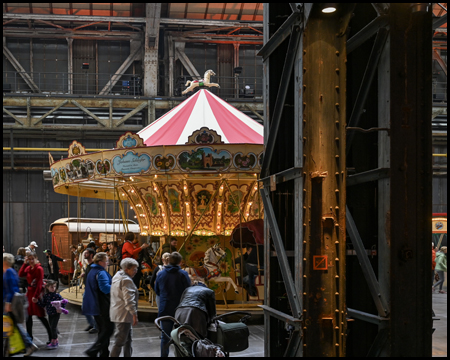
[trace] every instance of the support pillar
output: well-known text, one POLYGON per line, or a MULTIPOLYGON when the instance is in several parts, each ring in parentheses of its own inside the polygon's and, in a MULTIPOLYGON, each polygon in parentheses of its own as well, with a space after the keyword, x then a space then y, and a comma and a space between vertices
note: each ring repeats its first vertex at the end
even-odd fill
POLYGON ((145 31, 144 54, 144 73, 143 88, 144 96, 157 96, 158 84, 158 55, 159 33, 161 10, 161 3, 146 3, 146 26, 145 31))

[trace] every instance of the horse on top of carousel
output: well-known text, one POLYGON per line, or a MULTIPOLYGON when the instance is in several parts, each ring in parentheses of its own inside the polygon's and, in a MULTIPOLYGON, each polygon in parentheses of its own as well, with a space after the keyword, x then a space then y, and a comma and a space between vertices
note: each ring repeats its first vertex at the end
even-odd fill
POLYGON ((219 244, 215 244, 214 246, 210 248, 205 252, 204 263, 201 268, 190 267, 186 267, 184 270, 195 280, 206 281, 213 281, 217 283, 222 282, 227 282, 226 287, 224 291, 228 291, 232 285, 233 286, 235 293, 238 294, 239 290, 237 286, 231 277, 221 276, 220 263, 225 259, 226 255, 225 250, 221 248, 219 244))
POLYGON ((187 87, 182 93, 183 95, 189 92, 195 90, 193 89, 199 86, 214 87, 212 86, 220 88, 220 85, 216 83, 211 83, 210 81, 210 77, 216 75, 213 70, 207 70, 204 74, 204 75, 203 79, 199 80, 188 80, 185 85, 187 87))

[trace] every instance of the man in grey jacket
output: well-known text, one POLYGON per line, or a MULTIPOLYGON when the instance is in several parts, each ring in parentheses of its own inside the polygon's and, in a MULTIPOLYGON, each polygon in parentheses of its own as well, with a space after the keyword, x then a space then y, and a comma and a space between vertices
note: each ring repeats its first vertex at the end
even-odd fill
POLYGON ((110 357, 119 357, 123 346, 124 348, 124 357, 132 357, 132 326, 136 325, 138 321, 137 312, 139 293, 132 279, 136 274, 138 270, 138 262, 132 258, 126 258, 122 260, 120 265, 121 269, 112 279, 111 292, 111 298, 110 315, 111 321, 115 323, 116 330, 114 343, 110 353, 110 357))

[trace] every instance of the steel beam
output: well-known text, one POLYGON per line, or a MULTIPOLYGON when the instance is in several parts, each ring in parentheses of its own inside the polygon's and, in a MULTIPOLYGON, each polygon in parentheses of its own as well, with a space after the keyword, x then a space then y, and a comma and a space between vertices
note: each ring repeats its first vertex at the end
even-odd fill
POLYGON ((382 293, 374 271, 368 259, 366 251, 352 216, 348 208, 346 210, 346 223, 348 232, 360 264, 362 272, 365 278, 377 309, 380 316, 385 317, 390 313, 389 308, 385 297, 382 293))
MULTIPOLYGON (((382 50, 385 45, 388 34, 388 30, 384 28, 379 30, 373 46, 371 54, 362 80, 352 113, 348 122, 348 127, 354 127, 358 126, 360 118, 363 112, 367 99, 368 94, 378 65, 382 50)), ((347 134, 347 153, 348 155, 354 135, 354 132, 347 134)))
POLYGON ((335 16, 328 16, 322 13, 320 8, 313 6, 304 31, 303 42, 302 90, 303 97, 301 105, 303 132, 303 227, 303 316, 304 322, 303 335, 303 356, 308 357, 322 356, 331 357, 345 356, 347 327, 346 316, 346 261, 345 250, 346 228, 346 160, 345 156, 346 92, 341 89, 346 89, 346 24, 349 18, 350 6, 343 7, 341 12, 335 16))
POLYGON ((347 54, 351 53, 354 50, 366 41, 377 33, 380 28, 385 27, 388 21, 388 15, 381 15, 376 18, 356 34, 347 41, 347 54))
POLYGON ((444 72, 445 76, 447 76, 447 65, 445 61, 442 58, 438 50, 434 49, 433 52, 433 59, 437 61, 437 62, 440 66, 444 72))
POLYGON ((178 58, 188 72, 190 76, 191 76, 195 79, 201 79, 201 77, 199 73, 194 66, 185 53, 183 49, 181 49, 179 45, 181 43, 176 43, 175 46, 175 53, 177 54, 178 58))
POLYGON ((33 92, 38 93, 40 93, 40 90, 33 80, 21 65, 19 62, 9 50, 4 43, 3 46, 3 53, 5 56, 10 62, 19 74, 27 84, 33 92))
POLYGON ((351 308, 347 308, 348 316, 349 316, 353 318, 378 325, 383 322, 388 322, 390 318, 386 317, 382 317, 365 312, 357 310, 351 308))
POLYGON ((12 113, 4 107, 3 106, 3 111, 10 116, 16 121, 22 125, 25 125, 25 123, 18 117, 12 113))
POLYGON ((130 112, 120 119, 114 122, 113 126, 116 127, 117 127, 123 123, 138 112, 144 109, 149 104, 146 102, 142 102, 138 107, 134 109, 130 112))
POLYGON ((273 113, 274 117, 270 126, 269 137, 267 141, 261 172, 262 177, 266 177, 269 172, 269 168, 273 153, 278 131, 280 124, 283 112, 287 91, 288 90, 287 85, 289 82, 293 69, 295 57, 302 32, 300 26, 297 25, 292 27, 292 33, 290 37, 289 43, 282 74, 280 81, 279 91, 278 91, 273 113))
POLYGON ((291 35, 292 29, 295 26, 300 26, 301 20, 301 16, 302 14, 298 11, 294 11, 288 18, 280 27, 273 36, 271 36, 268 42, 264 44, 264 45, 257 55, 262 56, 264 61, 270 56, 287 37, 291 35))
POLYGON ((446 23, 447 23, 447 19, 448 13, 445 13, 444 15, 438 18, 434 18, 433 20, 432 29, 435 30, 446 23))
POLYGON ((41 117, 34 120, 32 120, 31 125, 32 126, 36 125, 48 116, 57 110, 61 107, 65 105, 69 102, 69 100, 65 100, 63 101, 52 109, 43 115, 41 117))
POLYGON ((372 170, 371 170, 353 175, 349 175, 347 178, 347 187, 356 185, 372 181, 374 181, 382 179, 389 178, 390 173, 390 169, 388 168, 380 168, 372 170))
POLYGON ((110 79, 104 87, 99 93, 99 95, 104 95, 108 94, 110 90, 114 87, 117 82, 132 64, 138 55, 141 50, 141 43, 131 42, 130 49, 130 54, 125 60, 115 73, 110 79))
MULTIPOLYGON (((65 21, 72 22, 76 21, 87 22, 106 22, 139 23, 146 23, 146 17, 131 17, 109 16, 74 15, 62 15, 40 14, 25 14, 3 13, 3 19, 28 20, 34 20, 65 21)), ((161 18, 160 23, 167 25, 178 25, 201 26, 215 26, 252 27, 259 28, 263 26, 262 22, 247 21, 247 22, 216 20, 182 19, 165 18, 161 18)))
POLYGON ((280 268, 286 288, 290 306, 294 317, 298 318, 302 315, 302 311, 299 298, 299 294, 297 294, 285 250, 273 208, 270 200, 269 191, 265 188, 260 190, 267 220, 270 225, 270 231, 272 235, 274 245, 276 250, 280 268))
MULTIPOLYGON (((134 109, 145 100, 155 100, 155 109, 171 109, 185 100, 181 98, 169 98, 155 99, 155 97, 139 97, 126 99, 122 96, 105 96, 101 97, 95 96, 80 97, 76 95, 68 95, 47 97, 42 95, 36 96, 31 96, 28 93, 27 96, 3 96, 3 106, 14 107, 26 107, 28 98, 31 102, 31 106, 36 107, 56 107, 62 100, 69 99, 76 99, 77 102, 87 108, 94 107, 109 108, 111 99, 113 108, 125 108, 134 109)), ((250 101, 244 101, 238 100, 234 101, 231 99, 227 102, 234 107, 241 111, 247 111, 247 105, 255 109, 255 111, 265 111, 262 102, 250 101)), ((69 102, 66 107, 74 107, 69 102)))
POLYGON ((159 37, 161 10, 161 3, 154 3, 150 2, 146 4, 146 25, 145 30, 144 53, 144 58, 143 65, 144 69, 143 92, 145 96, 157 96, 158 84, 158 59, 159 37))
POLYGON ((99 123, 106 127, 108 126, 107 120, 103 120, 99 118, 94 114, 86 108, 80 104, 76 101, 74 100, 69 101, 76 106, 99 123))

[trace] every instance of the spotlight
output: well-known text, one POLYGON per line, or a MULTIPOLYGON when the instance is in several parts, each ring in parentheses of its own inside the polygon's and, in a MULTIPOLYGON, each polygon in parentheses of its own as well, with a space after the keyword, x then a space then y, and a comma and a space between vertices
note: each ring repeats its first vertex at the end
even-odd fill
POLYGON ((322 12, 325 13, 332 13, 336 11, 336 3, 325 3, 323 6, 322 12))

